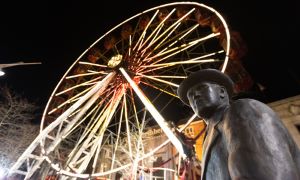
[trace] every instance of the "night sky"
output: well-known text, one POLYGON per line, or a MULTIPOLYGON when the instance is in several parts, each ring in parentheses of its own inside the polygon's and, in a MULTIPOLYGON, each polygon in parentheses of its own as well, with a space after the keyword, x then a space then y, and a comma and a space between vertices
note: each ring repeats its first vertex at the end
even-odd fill
MULTIPOLYGON (((137 0, 123 1, 102 1, 83 1, 79 3, 71 1, 35 1, 13 1, 1 2, 0 9, 0 63, 11 63, 19 61, 30 62, 42 62, 42 65, 18 66, 5 69, 6 76, 0 78, 0 86, 6 84, 29 99, 37 102, 43 109, 51 93, 60 79, 72 63, 76 60, 78 56, 103 34, 118 24, 137 13, 147 9, 170 1, 137 0)), ((212 7, 220 12, 226 19, 232 29, 241 33, 248 47, 249 51, 242 63, 255 81, 263 85, 266 89, 263 94, 265 102, 270 102, 300 94, 300 71, 298 51, 299 43, 299 8, 299 3, 290 0, 282 1, 286 4, 262 4, 255 1, 197 1, 212 7)))

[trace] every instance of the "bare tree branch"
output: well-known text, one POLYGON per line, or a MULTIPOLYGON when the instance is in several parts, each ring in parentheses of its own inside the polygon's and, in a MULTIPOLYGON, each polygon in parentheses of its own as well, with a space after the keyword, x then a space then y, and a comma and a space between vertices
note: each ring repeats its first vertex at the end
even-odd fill
POLYGON ((6 174, 8 170, 26 148, 37 135, 39 132, 39 125, 34 125, 30 122, 36 117, 35 113, 38 107, 33 103, 29 102, 27 99, 16 93, 12 91, 6 86, 0 88, 0 167, 6 174))

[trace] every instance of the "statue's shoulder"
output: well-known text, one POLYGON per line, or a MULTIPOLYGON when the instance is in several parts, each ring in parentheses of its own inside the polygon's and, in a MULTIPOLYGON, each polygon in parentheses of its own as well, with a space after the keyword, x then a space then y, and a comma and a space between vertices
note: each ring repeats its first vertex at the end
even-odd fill
POLYGON ((229 112, 230 116, 237 117, 245 120, 250 119, 251 121, 255 121, 261 119, 263 115, 274 116, 275 114, 275 112, 266 104, 257 100, 245 98, 246 99, 240 99, 236 100, 233 102, 231 104, 229 112))
POLYGON ((260 101, 254 99, 246 98, 242 98, 244 99, 239 99, 234 101, 234 102, 231 103, 231 107, 233 108, 237 108, 241 110, 248 109, 260 109, 262 108, 266 110, 271 110, 271 108, 266 104, 260 101))

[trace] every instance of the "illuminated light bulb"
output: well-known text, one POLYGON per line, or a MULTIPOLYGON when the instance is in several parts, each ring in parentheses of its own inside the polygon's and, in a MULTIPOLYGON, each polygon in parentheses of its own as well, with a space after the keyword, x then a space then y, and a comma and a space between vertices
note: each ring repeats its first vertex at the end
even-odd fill
POLYGON ((0 76, 6 75, 5 74, 5 73, 1 68, 0 70, 0 76))

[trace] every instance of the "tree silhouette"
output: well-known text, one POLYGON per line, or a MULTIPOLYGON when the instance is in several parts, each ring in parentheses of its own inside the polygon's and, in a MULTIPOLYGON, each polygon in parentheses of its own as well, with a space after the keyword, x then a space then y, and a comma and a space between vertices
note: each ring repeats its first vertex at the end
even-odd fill
MULTIPOLYGON (((29 102, 27 99, 16 93, 6 86, 3 87, 0 87, 0 167, 2 175, 3 176, 8 173, 8 170, 27 147, 37 135, 39 132, 39 125, 34 125, 30 122, 37 116, 34 114, 38 107, 33 103, 29 102)), ((1 179, 1 173, 0 176, 1 179)))

